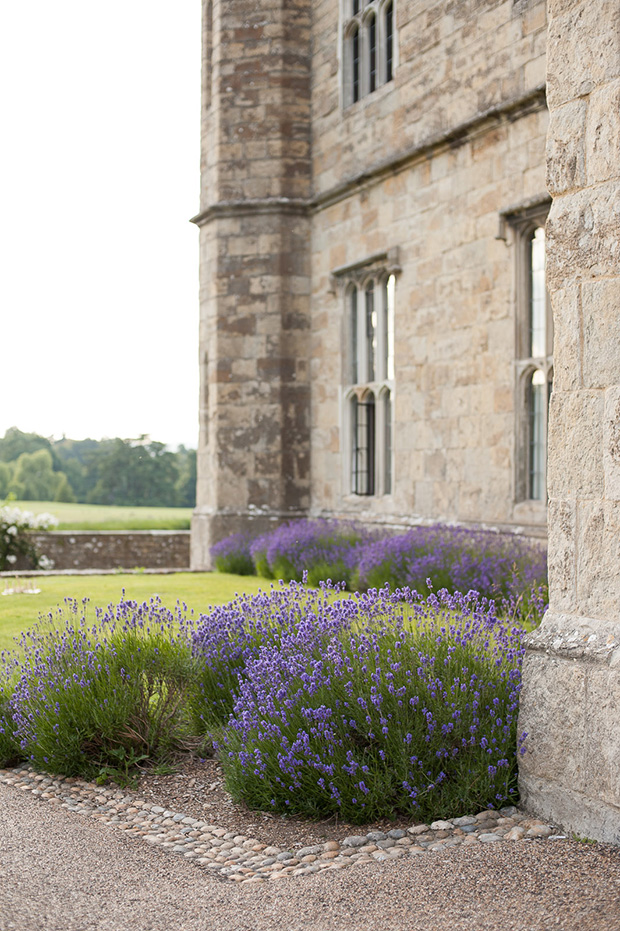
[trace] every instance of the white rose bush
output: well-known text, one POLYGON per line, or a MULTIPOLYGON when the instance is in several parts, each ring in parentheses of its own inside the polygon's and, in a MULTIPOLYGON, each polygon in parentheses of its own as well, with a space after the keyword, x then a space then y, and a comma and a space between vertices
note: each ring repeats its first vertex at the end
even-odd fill
POLYGON ((10 571, 17 561, 20 555, 28 559, 34 569, 45 569, 52 568, 52 563, 47 557, 39 553, 30 535, 30 531, 45 531, 57 526, 58 522, 54 516, 48 513, 36 515, 28 511, 24 511, 19 508, 4 504, 0 509, 0 571, 10 571))

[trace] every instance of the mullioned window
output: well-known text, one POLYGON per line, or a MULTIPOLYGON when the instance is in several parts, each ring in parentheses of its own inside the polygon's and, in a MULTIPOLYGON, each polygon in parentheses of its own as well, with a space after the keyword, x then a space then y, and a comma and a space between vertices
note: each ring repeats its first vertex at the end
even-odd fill
POLYGON ((393 79, 396 57, 395 0, 343 0, 344 5, 343 52, 344 74, 343 95, 345 107, 353 104, 393 79))

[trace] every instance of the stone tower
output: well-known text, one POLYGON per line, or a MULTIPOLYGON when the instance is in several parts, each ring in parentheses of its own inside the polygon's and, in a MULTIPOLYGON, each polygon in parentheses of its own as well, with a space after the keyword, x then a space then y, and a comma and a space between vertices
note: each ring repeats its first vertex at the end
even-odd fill
POLYGON ((203 0, 203 63, 200 213, 192 220, 200 227, 200 428, 197 503, 192 526, 192 567, 208 568, 212 542, 249 525, 257 533, 282 519, 304 515, 309 507, 310 459, 309 431, 310 223, 308 204, 311 187, 310 119, 311 61, 311 0, 203 0))

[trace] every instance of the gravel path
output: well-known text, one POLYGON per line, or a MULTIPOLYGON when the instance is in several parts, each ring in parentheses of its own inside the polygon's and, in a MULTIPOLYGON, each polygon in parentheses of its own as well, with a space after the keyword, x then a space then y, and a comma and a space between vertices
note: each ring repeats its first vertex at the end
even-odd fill
POLYGON ((375 931, 384 927, 393 931, 527 931, 554 928, 590 931, 620 931, 620 849, 565 840, 538 840, 457 846, 384 862, 373 861, 283 881, 254 884, 230 882, 137 837, 4 784, 0 786, 0 931, 207 931, 375 931))

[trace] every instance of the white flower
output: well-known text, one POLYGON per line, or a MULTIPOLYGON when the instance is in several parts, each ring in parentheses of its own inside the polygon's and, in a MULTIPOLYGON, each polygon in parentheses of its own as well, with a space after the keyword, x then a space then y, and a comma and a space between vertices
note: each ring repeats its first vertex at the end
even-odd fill
POLYGON ((6 557, 6 561, 11 565, 17 562, 17 556, 13 554, 9 554, 6 557))
POLYGON ((7 535, 16 536, 18 533, 17 527, 13 523, 6 528, 6 533, 7 535))
POLYGON ((35 525, 37 529, 48 529, 57 526, 59 522, 57 518, 53 515, 46 512, 39 515, 36 519, 35 525))
POLYGON ((54 565, 53 561, 46 556, 42 555, 39 560, 39 568, 43 570, 47 570, 52 569, 54 565))

